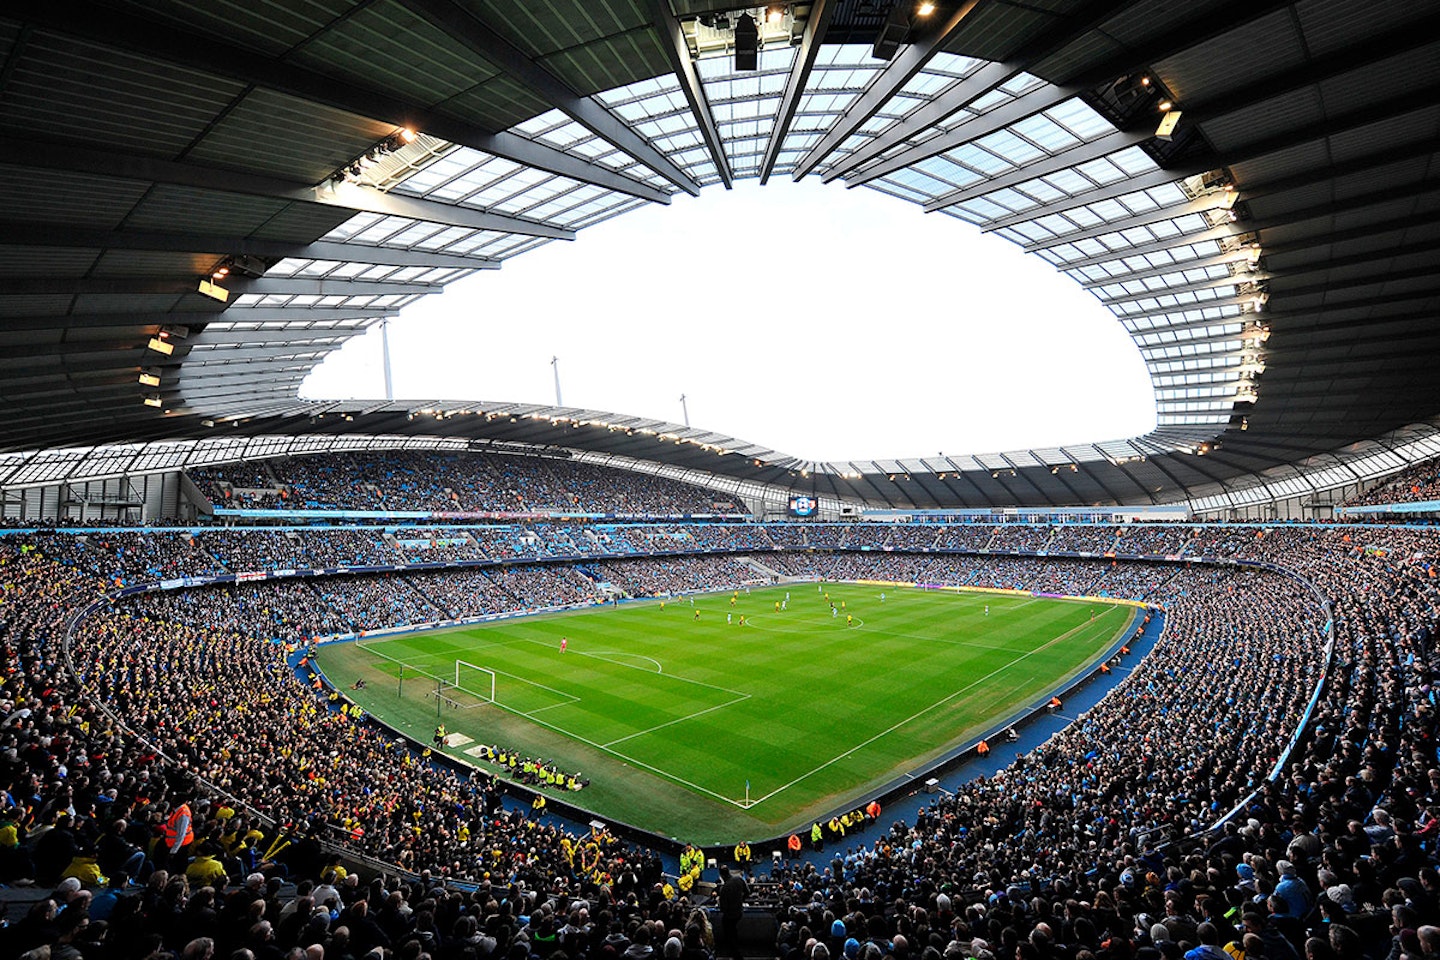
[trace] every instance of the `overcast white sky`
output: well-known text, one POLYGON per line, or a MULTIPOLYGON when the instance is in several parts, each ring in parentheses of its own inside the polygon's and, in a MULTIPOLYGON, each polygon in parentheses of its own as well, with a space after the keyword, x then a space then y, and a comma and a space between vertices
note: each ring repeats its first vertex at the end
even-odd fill
MULTIPOLYGON (((1142 434, 1155 426, 1151 387, 1138 352, 1115 318, 1091 296, 1040 259, 962 222, 867 189, 776 179, 762 189, 755 180, 640 209, 508 261, 501 270, 480 272, 412 305, 389 325, 395 398, 555 402, 550 358, 557 355, 565 405, 683 422, 680 395, 685 393, 691 424, 807 459, 830 461, 976 453, 1112 439, 1142 434)), ((349 343, 312 372, 301 393, 310 398, 382 398, 380 336, 376 329, 349 343)))

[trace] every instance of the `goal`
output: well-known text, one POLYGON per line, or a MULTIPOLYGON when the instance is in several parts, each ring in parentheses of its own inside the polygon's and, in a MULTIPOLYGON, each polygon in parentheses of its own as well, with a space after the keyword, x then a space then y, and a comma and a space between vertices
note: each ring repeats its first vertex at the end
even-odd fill
POLYGON ((483 702, 495 703, 496 687, 496 674, 494 670, 476 665, 467 661, 456 659, 453 689, 469 694, 483 702))

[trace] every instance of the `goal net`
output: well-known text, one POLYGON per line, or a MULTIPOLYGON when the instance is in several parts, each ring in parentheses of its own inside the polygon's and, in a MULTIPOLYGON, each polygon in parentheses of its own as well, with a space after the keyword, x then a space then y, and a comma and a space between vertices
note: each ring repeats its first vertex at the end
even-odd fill
POLYGON ((467 661, 456 659, 455 664, 455 671, 451 695, 464 694, 478 702, 485 703, 494 703, 496 692, 496 674, 494 670, 476 665, 467 661))

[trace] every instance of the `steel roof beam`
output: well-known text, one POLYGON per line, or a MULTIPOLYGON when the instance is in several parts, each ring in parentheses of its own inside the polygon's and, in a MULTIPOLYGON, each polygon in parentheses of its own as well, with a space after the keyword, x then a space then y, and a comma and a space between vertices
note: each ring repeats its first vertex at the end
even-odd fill
MULTIPOLYGON (((0 296, 49 294, 76 295, 177 295, 198 294, 198 277, 194 280, 151 277, 0 277, 0 296)), ((233 295, 295 295, 350 296, 427 294, 443 292, 443 285, 400 281, 281 277, 251 279, 237 276, 214 280, 233 295)))
POLYGON ((249 349, 237 346, 232 346, 219 349, 202 351, 198 356, 193 353, 185 358, 184 365, 188 372, 203 366, 207 367, 268 359, 293 359, 297 362, 319 362, 308 354, 326 354, 340 348, 342 343, 309 346, 303 345, 249 349))
MULTIPOLYGON (((1393 187, 1340 201, 1322 204, 1261 219, 1224 222, 1200 233, 1180 235, 1076 260, 1057 266, 1062 270, 1070 270, 1137 256, 1144 256, 1173 248, 1221 240, 1227 237, 1240 236, 1340 213, 1353 211, 1377 204, 1433 192, 1440 188, 1440 180, 1393 187)), ((1433 220, 1434 213, 1424 215, 1433 220)))
POLYGON ((1177 274, 1188 270, 1201 269, 1249 260, 1248 247, 1242 247, 1235 250, 1208 256, 1140 269, 1093 280, 1083 280, 1076 278, 1085 290, 1095 290, 1110 285, 1171 274, 1177 274))
POLYGON ((806 87, 832 15, 839 0, 816 0, 811 5, 801 44, 781 96, 778 113, 763 155, 759 173, 761 186, 768 183, 806 87))
POLYGON ((1370 275, 1348 278, 1339 278, 1299 287, 1285 287, 1279 283, 1284 277, 1278 278, 1272 292, 1275 302, 1283 302, 1284 298, 1305 296, 1322 293, 1381 285, 1402 281, 1418 279, 1426 279, 1431 283, 1420 290, 1405 291, 1406 297, 1420 297, 1427 290, 1440 287, 1440 272, 1433 263, 1408 269, 1389 271, 1381 275, 1370 275))
POLYGON ((730 168, 722 137, 719 132, 701 80, 690 55, 681 24, 671 11, 669 0, 650 0, 653 21, 662 36, 661 45, 667 57, 721 181, 727 190, 733 187, 734 175, 730 168))
POLYGON ((1281 275, 1282 279, 1333 269, 1362 265, 1378 261, 1432 252, 1440 249, 1440 238, 1434 238, 1421 242, 1399 243, 1387 247, 1323 261, 1302 262, 1285 267, 1281 275))
MULTIPOLYGON (((1112 297, 1098 296, 1107 307, 1149 299, 1156 299, 1170 295, 1197 292, 1245 283, 1258 283, 1270 280, 1271 274, 1263 272, 1237 274, 1190 283, 1167 286, 1162 289, 1123 294, 1112 297)), ((1146 312, 1126 316, 1135 318, 1147 316, 1146 312)), ((1203 302, 1192 305, 1196 307, 1205 306, 1203 302)))
POLYGON ((1273 179, 1239 184, 1239 191, 1242 199, 1279 194, 1291 190, 1312 187, 1318 182, 1374 171, 1399 162, 1435 154, 1440 151, 1433 140, 1423 138, 1408 145, 1367 154, 1336 163, 1328 163, 1318 167, 1307 167, 1273 179))
MULTIPOLYGON (((1393 220, 1389 220, 1318 235, 1272 246, 1261 243, 1260 248, 1264 256, 1277 255, 1357 240, 1418 226, 1426 226, 1440 218, 1440 212, 1428 212, 1393 220)), ((1136 255, 1136 250, 1116 250, 1057 267, 1061 272, 1120 261, 1136 255)), ((1197 261, 1182 261, 1152 268, 1157 273, 1169 273, 1203 264, 1197 261)), ((1114 284, 1130 275, 1117 275, 1109 279, 1087 282, 1086 286, 1114 284)), ((1243 247, 1217 256, 1244 255, 1243 247)), ((1247 230, 1236 230, 1237 237, 1245 234, 1247 230)), ((1149 275, 1149 271, 1135 273, 1136 276, 1149 275)), ((1144 253, 1155 253, 1156 249, 1147 249, 1144 253)))
POLYGON ((561 176, 658 203, 669 203, 668 193, 588 160, 510 133, 497 132, 349 79, 342 80, 227 43, 214 34, 197 34, 87 0, 55 4, 39 0, 17 0, 6 9, 7 16, 118 49, 127 50, 247 84, 253 84, 364 117, 416 129, 445 140, 561 176))
MULTIPOLYGON (((1273 136, 1221 152, 1211 166, 1233 165, 1290 147, 1405 114, 1432 104, 1440 97, 1440 84, 1382 101, 1380 105, 1368 105, 1288 133, 1273 136)), ((1083 144, 1038 163, 1025 165, 1007 173, 943 195, 925 204, 925 211, 930 212, 1005 188, 1019 185, 1096 158, 1086 147, 1110 141, 1119 144, 1098 155, 1103 155, 1152 138, 1153 131, 1137 131, 1129 133, 1117 132, 1087 144, 1083 144), (1078 159, 1057 165, 1055 161, 1074 153, 1078 159)))
POLYGON ((179 311, 173 312, 156 311, 116 312, 52 316, 6 317, 1 325, 5 331, 42 330, 64 327, 79 329, 102 327, 156 327, 175 324, 199 328, 218 321, 294 321, 296 325, 315 320, 338 319, 372 320, 395 316, 400 308, 288 307, 238 307, 212 312, 179 311))
MULTIPOLYGON (((1270 0, 1258 4, 1233 3, 1225 11, 1209 9, 1163 34, 1096 65, 1063 85, 1042 87, 1034 103, 1043 105, 1030 109, 1008 104, 992 112, 1006 119, 997 125, 989 113, 961 124, 956 129, 916 145, 868 169, 846 177, 847 186, 867 182, 969 142, 1055 106, 1100 84, 1147 67, 1153 62, 1198 45, 1279 8, 1289 6, 1294 0, 1270 0)), ((959 97, 947 97, 953 108, 944 113, 926 108, 916 111, 915 122, 906 117, 903 132, 894 124, 841 164, 850 171, 947 117, 970 101, 957 104, 959 97)), ((1072 42, 1077 39, 1073 32, 1065 40, 1072 42)))
POLYGON ((1038 217, 1070 211, 1088 205, 1177 182, 1191 176, 1209 172, 1213 167, 1207 164, 1198 164, 1182 169, 1159 169, 1134 177, 1128 177, 1117 182, 1073 195, 1065 199, 1040 203, 1024 211, 990 221, 980 226, 981 231, 986 233, 1032 221, 1038 217))
MULTIPOLYGON (((1423 214, 1311 237, 1283 244, 1261 246, 1263 257, 1281 256, 1393 232, 1430 224, 1440 218, 1440 212, 1423 214)), ((1200 258, 1180 261, 1081 282, 1086 290, 1123 282, 1229 263, 1248 259, 1248 247, 1240 247, 1235 250, 1200 258)), ((1416 248, 1397 241, 1396 245, 1386 247, 1382 250, 1356 255, 1368 259, 1402 255, 1416 248)), ((1113 263, 1129 257, 1129 252, 1122 255, 1117 252, 1098 263, 1113 263)), ((1284 272, 1288 275, 1305 265, 1295 268, 1287 267, 1284 272)), ((1078 268, 1067 265, 1059 269, 1066 271, 1078 268)), ((1417 249, 1430 249, 1429 244, 1421 244, 1417 249)), ((1087 262, 1087 267, 1100 264, 1087 262)))
MULTIPOLYGON (((1103 476, 1107 471, 1103 469, 1090 469, 1090 466, 1100 466, 1094 462, 1086 468, 1086 473, 1094 483, 1102 489, 1115 504, 1122 504, 1126 501, 1110 485, 1103 476)), ((1153 503, 1155 499, 1153 494, 1141 484, 1136 481, 1124 470, 1116 467, 1107 461, 1101 461, 1104 465, 1109 467, 1114 471, 1114 475, 1128 480, 1141 494, 1153 503)))
MULTIPOLYGON (((1216 164, 1233 165, 1359 128, 1375 124, 1414 112, 1431 108, 1440 98, 1440 83, 1425 87, 1409 89, 1296 129, 1284 131, 1222 151, 1217 151, 1216 164)), ((1182 117, 1182 123, 1190 122, 1182 117)))
POLYGON ((405 248, 331 241, 300 243, 250 238, 236 235, 185 234, 129 229, 113 231, 59 224, 44 224, 0 220, 0 236, 23 237, 28 247, 80 248, 245 255, 274 259, 320 260, 341 263, 364 263, 381 266, 418 267, 449 269, 499 269, 502 261, 405 248))
POLYGON ((926 212, 932 212, 959 202, 1065 170, 1108 155, 1153 138, 1153 130, 1115 131, 1088 142, 1081 143, 1055 154, 1019 166, 1008 172, 947 193, 923 205, 926 212))
POLYGON ((1380 61, 1432 44, 1440 33, 1440 14, 1431 14, 1353 44, 1346 44, 1331 53, 1310 58, 1300 65, 1254 79, 1228 92, 1192 103, 1179 102, 1179 106, 1184 112, 1183 122, 1201 123, 1236 112, 1296 91, 1358 70, 1380 61))
MULTIPOLYGON (((792 175, 793 179, 800 180, 809 173, 842 143, 868 121, 938 53, 958 34, 980 0, 964 0, 945 23, 923 41, 905 46, 852 103, 821 140, 798 161, 792 175)), ((998 77, 1010 69, 1001 63, 980 69, 980 73, 990 72, 998 77)), ((985 88, 993 85, 987 81, 985 88)))
POLYGON ((472 12, 476 8, 464 9, 447 0, 409 0, 405 7, 478 54, 510 79, 532 91, 602 140, 648 167, 657 174, 693 196, 698 196, 701 186, 651 143, 619 119, 594 98, 581 95, 560 78, 543 67, 472 12))
POLYGON ((1022 248, 1025 252, 1030 253, 1069 243, 1120 232, 1137 227, 1143 227, 1195 214, 1200 214, 1224 206, 1223 192, 1217 191, 1196 198, 1179 207, 1161 207, 1128 216, 1118 220, 1107 221, 1090 227, 1065 233, 1042 241, 1026 244, 1022 248))
POLYGON ((1052 108, 1083 92, 1080 88, 1045 84, 1004 104, 892 156, 884 158, 865 169, 859 169, 893 147, 941 122, 999 85, 997 83, 982 90, 962 79, 934 100, 887 128, 851 154, 838 161, 822 176, 825 183, 842 177, 848 187, 863 184, 958 146, 978 139, 1052 108))
MULTIPOLYGON (((1133 0, 1088 0, 1073 7, 1011 52, 1001 63, 987 65, 951 89, 943 102, 933 102, 917 109, 915 114, 889 126, 876 137, 885 144, 871 151, 874 140, 860 149, 869 154, 861 163, 951 115, 1023 72, 1038 62, 1073 43, 1076 38, 1130 6, 1133 0)), ((963 16, 969 12, 962 7, 941 32, 952 36, 964 25, 963 16)), ((846 133, 846 137, 871 117, 867 116, 846 133)), ((855 165, 847 158, 842 163, 853 169, 855 165)), ((902 87, 903 83, 889 92, 887 99, 902 87)), ((926 63, 933 52, 925 56, 926 63)), ((827 175, 826 182, 834 177, 827 175)))
POLYGON ((1074 260, 1057 266, 1061 270, 1078 269, 1133 257, 1142 257, 1167 251, 1173 248, 1219 241, 1231 237, 1242 236, 1250 232, 1246 224, 1225 222, 1200 233, 1176 236, 1153 241, 1074 260))
POLYGON ((304 374, 286 374, 266 379, 262 388, 253 383, 233 382, 211 382, 208 378, 201 384, 182 381, 172 385, 161 386, 162 396, 168 392, 183 398, 186 403, 198 407, 207 402, 248 402, 264 399, 279 393, 283 399, 300 402, 297 392, 299 384, 306 378, 304 374))
MULTIPOLYGON (((379 190, 358 184, 330 181, 317 186, 279 178, 136 155, 125 155, 111 149, 95 149, 74 143, 41 141, 33 136, 25 136, 26 151, 11 161, 23 166, 83 173, 98 176, 184 186, 205 190, 262 197, 281 201, 335 207, 356 212, 373 213, 456 227, 555 239, 574 239, 575 232, 536 221, 379 190)), ((18 131, 0 128, 0 137, 21 137, 18 131)))
POLYGON ((203 357, 204 348, 225 345, 249 345, 264 346, 308 343, 321 340, 344 342, 356 334, 362 332, 364 328, 306 327, 297 324, 271 329, 206 330, 192 341, 191 359, 203 357))

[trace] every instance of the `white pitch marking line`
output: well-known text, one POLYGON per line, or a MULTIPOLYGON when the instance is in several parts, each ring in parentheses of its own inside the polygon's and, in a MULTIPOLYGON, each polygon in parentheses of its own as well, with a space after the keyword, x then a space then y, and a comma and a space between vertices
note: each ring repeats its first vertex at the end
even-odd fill
POLYGON ((615 651, 599 651, 595 652, 575 651, 578 655, 599 659, 622 666, 634 666, 621 660, 610 659, 615 657, 624 658, 631 658, 648 661, 655 665, 655 674, 663 674, 663 667, 657 659, 648 656, 615 651))
POLYGON ((1080 624, 1043 645, 1025 653, 945 697, 825 762, 765 795, 752 801, 752 806, 765 801, 889 734, 897 729, 957 697, 1003 671, 1065 639, 1089 624, 1080 624))
POLYGON ((648 734, 673 725, 693 719, 751 698, 747 693, 733 700, 700 710, 689 715, 670 720, 647 729, 630 734, 605 743, 601 747, 608 748, 618 743, 648 734))

